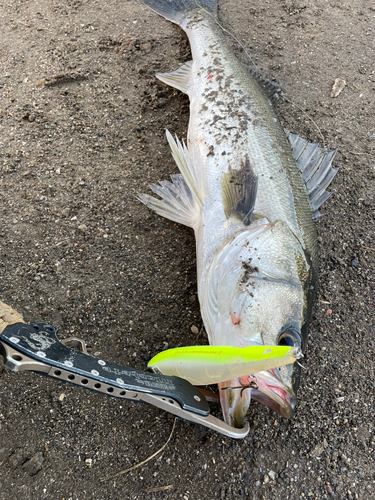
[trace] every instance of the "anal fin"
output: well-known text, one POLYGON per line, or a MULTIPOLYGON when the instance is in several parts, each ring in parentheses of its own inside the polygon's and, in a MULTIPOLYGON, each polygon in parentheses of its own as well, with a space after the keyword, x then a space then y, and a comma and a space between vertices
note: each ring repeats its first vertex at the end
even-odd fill
POLYGON ((156 73, 156 77, 163 82, 187 94, 188 86, 191 70, 192 65, 192 61, 189 61, 183 65, 175 71, 168 73, 156 73))

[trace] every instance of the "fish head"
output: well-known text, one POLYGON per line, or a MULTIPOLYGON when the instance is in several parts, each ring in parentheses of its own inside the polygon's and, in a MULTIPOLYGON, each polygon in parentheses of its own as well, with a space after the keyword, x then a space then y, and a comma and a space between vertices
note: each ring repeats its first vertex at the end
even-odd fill
MULTIPOLYGON (((236 237, 230 244, 238 249, 227 254, 216 269, 217 288, 216 293, 216 320, 210 340, 212 344, 244 347, 254 345, 285 345, 302 349, 311 312, 313 285, 313 272, 301 244, 286 224, 280 221, 256 228, 251 228, 236 237)), ((264 404, 281 415, 288 418, 293 416, 296 403, 296 397, 300 376, 300 366, 295 363, 280 368, 251 374, 245 373, 241 377, 219 384, 221 403, 225 421, 235 427, 242 427, 246 413, 252 398, 264 404)))

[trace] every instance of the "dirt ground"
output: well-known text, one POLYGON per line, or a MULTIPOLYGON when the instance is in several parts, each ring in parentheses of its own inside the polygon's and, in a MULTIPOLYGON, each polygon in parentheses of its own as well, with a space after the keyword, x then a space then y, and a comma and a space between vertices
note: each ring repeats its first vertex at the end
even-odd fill
MULTIPOLYGON (((341 168, 332 185, 337 194, 324 205, 328 214, 318 224, 321 260, 320 287, 304 361, 305 368, 296 416, 289 422, 253 402, 248 415, 252 431, 244 441, 233 440, 179 420, 165 452, 145 465, 115 479, 101 482, 107 475, 130 467, 156 452, 169 438, 175 418, 153 407, 114 400, 28 373, 0 372, 0 500, 167 499, 373 499, 375 495, 374 251, 375 47, 375 9, 368 0, 256 0, 220 1, 219 21, 239 39, 265 73, 282 84, 285 95, 313 117, 329 147, 340 147, 334 164, 341 168), (335 78, 343 78, 347 85, 337 98, 329 97, 335 78)), ((187 97, 157 81, 154 72, 174 70, 191 57, 184 33, 134 0, 49 0, 0 0, 0 164, 1 171, 0 298, 32 320, 44 320, 60 328, 60 338, 74 334, 86 340, 90 353, 143 370, 152 356, 164 348, 206 343, 205 335, 192 333, 191 326, 202 327, 196 292, 195 238, 188 229, 156 216, 137 200, 136 193, 149 192, 148 185, 177 172, 165 138, 165 128, 185 138, 189 113, 187 97)), ((319 140, 319 134, 310 120, 288 102, 280 102, 278 114, 286 127, 310 140, 319 140)), ((240 56, 241 51, 233 40, 228 40, 240 56)))

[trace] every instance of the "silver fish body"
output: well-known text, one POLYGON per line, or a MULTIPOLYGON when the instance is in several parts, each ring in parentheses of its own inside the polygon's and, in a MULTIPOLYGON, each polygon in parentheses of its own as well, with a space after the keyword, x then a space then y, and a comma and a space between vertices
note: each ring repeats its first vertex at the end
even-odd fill
MULTIPOLYGON (((330 164, 333 156, 299 138, 285 133, 275 113, 270 97, 262 88, 263 83, 245 69, 227 45, 218 26, 206 10, 215 11, 215 0, 205 0, 203 11, 193 0, 142 0, 153 10, 181 26, 189 37, 193 59, 174 73, 157 75, 162 80, 186 92, 190 100, 190 117, 186 147, 166 134, 182 176, 172 176, 172 183, 163 181, 160 186, 150 186, 163 200, 142 195, 141 200, 161 215, 193 227, 196 235, 198 291, 203 321, 211 344, 236 346, 285 344, 303 347, 315 294, 315 285, 318 269, 317 240, 313 215, 318 215, 317 208, 328 196, 325 188, 335 173, 330 164)), ((226 422, 241 427, 251 398, 257 399, 286 417, 293 415, 300 368, 295 364, 276 370, 255 374, 251 386, 256 389, 241 389, 249 386, 250 374, 219 384, 222 407, 226 422)))

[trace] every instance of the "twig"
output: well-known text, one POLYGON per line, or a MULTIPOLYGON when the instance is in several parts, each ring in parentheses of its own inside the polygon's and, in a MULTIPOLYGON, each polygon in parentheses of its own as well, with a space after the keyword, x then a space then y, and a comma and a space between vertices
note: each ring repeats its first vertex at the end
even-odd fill
POLYGON ((102 483, 108 480, 114 479, 135 469, 140 467, 148 462, 164 450, 169 443, 173 434, 174 431, 177 418, 175 418, 174 421, 172 429, 169 437, 166 443, 157 451, 152 455, 143 461, 127 469, 118 472, 118 473, 111 475, 109 475, 105 477, 100 479, 100 483, 102 483))
POLYGON ((362 245, 360 245, 362 248, 373 251, 375 252, 375 249, 373 248, 362 245))
POLYGON ((147 493, 162 491, 168 490, 173 488, 174 485, 171 484, 169 485, 158 487, 153 487, 145 489, 144 491, 147 493))

